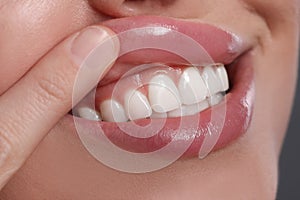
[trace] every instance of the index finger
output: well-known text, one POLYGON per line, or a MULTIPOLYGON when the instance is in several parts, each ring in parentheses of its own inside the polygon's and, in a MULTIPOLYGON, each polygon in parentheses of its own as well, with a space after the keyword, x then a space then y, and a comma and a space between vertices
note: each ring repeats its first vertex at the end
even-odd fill
POLYGON ((86 73, 89 77, 80 86, 80 93, 77 94, 78 99, 82 98, 86 93, 93 88, 104 74, 112 65, 118 55, 119 44, 113 32, 104 27, 98 26, 93 26, 73 35, 61 43, 50 52, 39 62, 15 85, 0 97, 0 189, 15 171, 20 168, 23 163, 28 157, 42 139, 49 131, 72 107, 72 91, 76 76, 81 66, 87 67, 86 73), (97 55, 97 59, 91 57, 87 57, 95 48, 104 54, 97 55), (93 66, 83 65, 83 60, 89 64, 94 63, 93 66))

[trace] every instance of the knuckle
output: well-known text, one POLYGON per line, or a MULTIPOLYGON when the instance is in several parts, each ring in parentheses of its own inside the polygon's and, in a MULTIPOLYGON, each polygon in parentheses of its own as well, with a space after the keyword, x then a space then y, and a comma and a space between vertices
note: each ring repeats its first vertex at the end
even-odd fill
POLYGON ((46 103, 48 101, 65 101, 66 97, 68 92, 67 91, 64 87, 66 83, 63 79, 64 78, 57 76, 55 77, 53 76, 49 77, 47 77, 41 78, 38 82, 38 95, 41 99, 43 103, 46 103))

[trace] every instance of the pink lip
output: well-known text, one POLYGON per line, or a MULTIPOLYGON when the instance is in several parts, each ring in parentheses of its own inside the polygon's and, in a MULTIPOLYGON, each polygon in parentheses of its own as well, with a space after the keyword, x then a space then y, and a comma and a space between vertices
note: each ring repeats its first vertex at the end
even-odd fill
MULTIPOLYGON (((229 63, 240 54, 245 50, 246 44, 241 42, 239 38, 234 34, 211 25, 195 22, 185 21, 171 18, 167 18, 155 16, 137 16, 139 17, 134 17, 115 19, 106 21, 102 24, 112 29, 117 34, 128 30, 145 27, 158 26, 164 27, 168 29, 174 30, 184 34, 190 37, 203 46, 215 62, 229 63)), ((149 32, 144 32, 141 38, 142 39, 153 36, 153 33, 149 32)), ((153 58, 159 58, 161 55, 153 55, 153 58)), ((169 33, 165 33, 167 38, 170 36, 169 33)), ((177 42, 175 37, 173 42, 177 42)), ((157 61, 162 62, 161 59, 157 61)))
MULTIPOLYGON (((172 30, 176 31, 193 39, 194 41, 202 46, 204 50, 215 63, 229 64, 230 63, 249 48, 247 41, 243 40, 236 35, 230 32, 214 26, 197 22, 193 22, 155 16, 139 16, 135 17, 123 18, 105 21, 103 24, 113 30, 117 34, 123 33, 134 29, 157 26, 160 27, 164 27, 171 30, 160 35, 159 38, 160 41, 170 40, 175 43, 178 43, 178 48, 180 48, 180 41, 175 41, 179 38, 174 38, 172 30)), ((147 63, 153 63, 157 62, 162 63, 188 63, 183 58, 167 52, 159 51, 156 49, 146 49, 134 51, 121 56, 118 60, 115 65, 101 81, 102 86, 112 81, 119 79, 121 75, 125 73, 135 65, 147 63)), ((153 32, 146 32, 141 33, 137 31, 131 31, 129 39, 127 36, 119 37, 121 45, 121 53, 136 46, 144 45, 144 43, 151 43, 158 36, 153 36, 153 32)), ((201 56, 194 52, 191 52, 191 56, 195 64, 201 64, 203 60, 207 60, 207 56, 201 56)))
MULTIPOLYGON (((140 16, 138 17, 124 18, 109 20, 102 24, 112 29, 117 34, 131 29, 150 26, 161 26, 166 27, 184 34, 192 38, 204 47, 214 61, 217 62, 228 64, 236 60, 236 62, 228 67, 231 84, 231 90, 226 96, 226 100, 220 104, 213 107, 213 112, 217 112, 226 103, 225 121, 219 138, 213 150, 216 150, 224 147, 241 135, 245 133, 249 126, 251 120, 254 95, 253 73, 253 69, 251 65, 251 55, 244 52, 249 49, 245 42, 241 42, 242 40, 233 34, 216 27, 210 25, 193 22, 181 21, 173 19, 153 16, 140 16)), ((150 152, 161 148, 172 140, 174 136, 173 132, 176 130, 180 123, 181 118, 171 118, 166 120, 164 127, 155 135, 149 138, 137 138, 130 136, 122 131, 119 127, 117 123, 105 122, 93 122, 82 119, 81 123, 88 128, 91 123, 99 123, 106 135, 113 143, 122 148, 134 152, 150 152)), ((187 156, 197 156, 205 138, 211 118, 212 108, 200 113, 201 117, 196 131, 194 128, 186 130, 186 137, 182 140, 189 140, 189 135, 199 132, 191 145, 184 155, 187 156)), ((122 63, 139 63, 146 59, 150 62, 156 61, 165 63, 168 62, 183 62, 180 58, 165 54, 163 57, 161 52, 153 50, 150 58, 144 56, 145 52, 141 51, 126 55, 117 62, 122 63)), ((103 83, 107 84, 118 79, 121 75, 127 71, 130 65, 122 68, 116 65, 107 75, 104 79, 103 83)), ((142 119, 135 122, 141 125, 145 125, 149 123, 150 119, 142 119)), ((151 33, 146 33, 142 38, 146 40, 147 38, 152 37, 151 33)), ((193 117, 182 117, 188 119, 193 117)), ((121 41, 121 49, 122 47, 122 39, 121 41)))

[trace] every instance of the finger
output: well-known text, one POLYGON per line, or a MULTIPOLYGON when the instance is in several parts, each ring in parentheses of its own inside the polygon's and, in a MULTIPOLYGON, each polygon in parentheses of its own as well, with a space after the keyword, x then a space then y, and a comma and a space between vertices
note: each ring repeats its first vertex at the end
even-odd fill
POLYGON ((15 85, 0 97, 0 189, 16 170, 20 168, 23 163, 47 133, 72 107, 72 96, 73 86, 78 72, 83 73, 87 79, 82 79, 78 88, 76 88, 76 97, 73 99, 78 100, 88 93, 97 83, 104 74, 112 65, 118 55, 119 48, 119 44, 112 31, 104 27, 98 26, 93 26, 71 36, 56 47, 50 52, 39 62, 15 85))

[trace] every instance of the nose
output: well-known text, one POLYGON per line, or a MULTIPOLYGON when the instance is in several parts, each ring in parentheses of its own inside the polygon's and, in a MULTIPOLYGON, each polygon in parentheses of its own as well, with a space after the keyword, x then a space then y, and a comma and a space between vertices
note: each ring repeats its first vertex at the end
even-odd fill
POLYGON ((177 1, 178 0, 89 0, 90 3, 97 11, 112 17, 122 17, 138 15, 157 14, 161 14, 161 11, 164 10, 169 7, 177 1))

